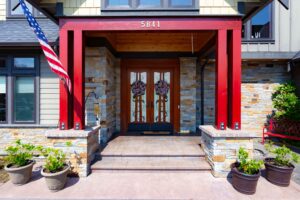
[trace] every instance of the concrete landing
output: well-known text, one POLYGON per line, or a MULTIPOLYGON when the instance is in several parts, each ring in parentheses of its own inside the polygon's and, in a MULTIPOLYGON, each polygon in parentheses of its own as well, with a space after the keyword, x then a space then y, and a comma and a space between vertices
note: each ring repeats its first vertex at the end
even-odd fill
POLYGON ((101 152, 99 160, 91 166, 92 172, 97 172, 105 170, 141 171, 145 170, 148 171, 210 171, 211 169, 210 165, 206 162, 204 153, 200 145, 200 137, 166 136, 121 136, 110 142, 106 148, 101 152))
POLYGON ((145 156, 168 156, 166 157, 175 156, 205 156, 205 154, 200 147, 200 136, 120 136, 108 143, 104 150, 101 152, 101 156, 105 157, 106 156, 140 156, 138 155, 145 156))

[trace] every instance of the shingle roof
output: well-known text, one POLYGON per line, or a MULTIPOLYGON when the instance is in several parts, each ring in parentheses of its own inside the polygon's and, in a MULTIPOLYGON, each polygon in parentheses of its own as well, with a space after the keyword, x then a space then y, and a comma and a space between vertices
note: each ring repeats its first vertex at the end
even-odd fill
MULTIPOLYGON (((26 43, 30 44, 35 43, 39 44, 33 32, 25 19, 20 20, 20 19, 16 20, 11 19, 4 21, 0 21, 0 46, 6 46, 9 44, 13 45, 17 45, 20 43, 26 43)), ((50 43, 56 41, 58 37, 58 26, 53 22, 48 19, 37 19, 37 20, 45 34, 47 38, 50 43)))

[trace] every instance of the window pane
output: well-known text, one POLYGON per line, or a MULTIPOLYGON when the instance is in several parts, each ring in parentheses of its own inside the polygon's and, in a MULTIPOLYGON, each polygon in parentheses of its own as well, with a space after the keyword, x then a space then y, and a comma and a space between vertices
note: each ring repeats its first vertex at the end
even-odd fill
POLYGON ((5 122, 6 120, 6 77, 4 76, 0 76, 0 122, 5 122))
POLYGON ((193 4, 193 0, 171 0, 171 6, 192 6, 193 4))
POLYGON ((33 122, 34 120, 34 107, 35 103, 34 86, 34 77, 17 77, 15 78, 14 91, 14 115, 15 121, 20 122, 33 122))
POLYGON ((271 24, 271 4, 270 4, 267 6, 253 17, 251 20, 251 38, 255 39, 260 38, 270 38, 271 36, 270 32, 271 24))
POLYGON ((152 6, 158 7, 156 6, 161 6, 161 0, 140 0, 139 3, 140 6, 151 6, 154 7, 152 6))
POLYGON ((5 68, 6 66, 6 59, 4 58, 0 58, 0 68, 5 68))
POLYGON ((128 6, 129 4, 129 0, 108 0, 108 6, 128 6))
MULTIPOLYGON (((23 11, 21 7, 22 6, 18 6, 14 11, 12 10, 19 2, 19 0, 11 0, 11 6, 10 11, 11 15, 23 15, 23 11)), ((29 10, 32 12, 32 7, 27 1, 26 4, 29 10)))
POLYGON ((14 58, 14 67, 17 68, 34 68, 34 58, 27 58, 21 57, 23 58, 19 57, 21 58, 14 58))

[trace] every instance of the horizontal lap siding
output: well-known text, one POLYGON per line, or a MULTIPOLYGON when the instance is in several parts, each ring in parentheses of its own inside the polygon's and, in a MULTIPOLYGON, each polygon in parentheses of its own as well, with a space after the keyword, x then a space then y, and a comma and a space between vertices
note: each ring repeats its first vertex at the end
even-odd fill
POLYGON ((6 20, 6 0, 0 0, 0 21, 5 20, 6 20))
POLYGON ((55 125, 55 127, 58 123, 59 117, 59 80, 56 74, 53 73, 50 69, 46 61, 44 56, 41 56, 40 61, 41 59, 40 81, 40 124, 43 125, 55 125))

